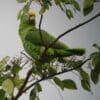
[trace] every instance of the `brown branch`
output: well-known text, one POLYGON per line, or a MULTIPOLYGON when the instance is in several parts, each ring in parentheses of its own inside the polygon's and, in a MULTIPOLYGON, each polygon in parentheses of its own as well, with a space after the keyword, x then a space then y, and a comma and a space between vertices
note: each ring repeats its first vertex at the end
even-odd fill
POLYGON ((78 28, 90 22, 100 16, 100 11, 99 13, 87 20, 82 23, 79 24, 66 31, 57 37, 48 47, 49 49, 51 47, 61 38, 72 31, 73 31, 78 28))
POLYGON ((24 89, 32 73, 32 69, 30 69, 27 74, 26 78, 23 84, 19 90, 16 96, 12 98, 14 99, 12 100, 17 100, 22 94, 23 93, 23 89, 24 89))
POLYGON ((62 71, 48 76, 44 78, 42 78, 39 80, 38 80, 27 87, 22 91, 25 92, 35 85, 40 82, 51 78, 55 76, 69 72, 77 69, 82 67, 82 65, 83 65, 88 61, 92 59, 89 59, 91 58, 87 59, 80 65, 71 69, 62 71))
POLYGON ((88 23, 92 21, 98 17, 100 16, 100 11, 99 13, 89 19, 84 22, 77 25, 71 28, 60 35, 50 44, 47 46, 46 46, 45 50, 42 55, 41 58, 45 55, 46 51, 51 47, 61 38, 72 31, 73 31, 88 23))
POLYGON ((25 57, 31 61, 33 60, 27 55, 23 52, 21 51, 20 53, 24 55, 25 57))
POLYGON ((44 15, 41 15, 39 25, 39 32, 42 43, 44 44, 43 35, 42 34, 41 27, 43 16, 44 15))

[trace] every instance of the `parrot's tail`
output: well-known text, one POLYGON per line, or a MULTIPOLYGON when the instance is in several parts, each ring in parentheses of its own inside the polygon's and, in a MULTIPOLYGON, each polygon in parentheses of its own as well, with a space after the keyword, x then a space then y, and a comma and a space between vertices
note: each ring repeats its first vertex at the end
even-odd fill
POLYGON ((54 56, 57 57, 67 57, 75 55, 79 56, 83 56, 81 55, 85 54, 85 49, 81 48, 76 48, 72 49, 62 50, 63 49, 59 50, 57 50, 59 49, 55 50, 54 56))
POLYGON ((76 55, 83 56, 81 55, 85 54, 85 49, 83 48, 76 48, 72 49, 66 50, 76 55))

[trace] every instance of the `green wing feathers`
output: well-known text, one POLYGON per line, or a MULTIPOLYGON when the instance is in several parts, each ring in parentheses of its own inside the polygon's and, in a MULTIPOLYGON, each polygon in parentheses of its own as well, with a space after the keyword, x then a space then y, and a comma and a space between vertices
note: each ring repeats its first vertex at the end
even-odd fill
MULTIPOLYGON (((38 45, 42 45, 43 47, 44 44, 48 46, 50 44, 56 39, 51 35, 45 31, 43 30, 41 31, 44 43, 43 45, 39 32, 39 30, 37 29, 33 29, 31 30, 30 30, 27 34, 25 39, 29 41, 34 44, 38 45)), ((67 49, 68 47, 63 43, 59 41, 57 41, 52 47, 52 48, 59 49, 67 49)))
MULTIPOLYGON (((85 49, 79 48, 69 49, 68 46, 67 46, 63 43, 59 41, 58 41, 51 47, 53 48, 51 48, 54 53, 50 54, 46 54, 49 56, 60 57, 66 57, 74 55, 81 55, 85 53, 85 49)), ((39 32, 39 30, 37 29, 33 30, 35 29, 30 30, 28 33, 27 33, 25 38, 26 40, 31 42, 33 44, 37 45, 41 47, 41 46, 45 46, 42 42, 39 32)), ((43 39, 46 45, 48 45, 54 41, 56 39, 48 33, 46 31, 42 30, 42 33, 43 39)))

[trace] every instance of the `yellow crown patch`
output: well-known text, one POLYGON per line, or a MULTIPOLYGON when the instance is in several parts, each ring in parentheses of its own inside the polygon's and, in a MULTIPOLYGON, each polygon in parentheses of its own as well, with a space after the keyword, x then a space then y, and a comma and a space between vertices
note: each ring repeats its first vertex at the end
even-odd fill
POLYGON ((33 10, 29 10, 28 13, 29 16, 35 16, 35 12, 33 10))

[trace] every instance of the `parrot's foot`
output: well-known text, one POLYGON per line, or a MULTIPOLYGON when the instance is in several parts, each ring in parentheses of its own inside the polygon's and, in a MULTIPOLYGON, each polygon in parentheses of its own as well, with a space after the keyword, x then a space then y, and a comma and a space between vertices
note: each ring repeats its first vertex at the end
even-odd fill
POLYGON ((46 62, 50 62, 53 58, 51 57, 45 56, 47 55, 43 55, 39 57, 38 61, 42 62, 42 63, 46 62))

